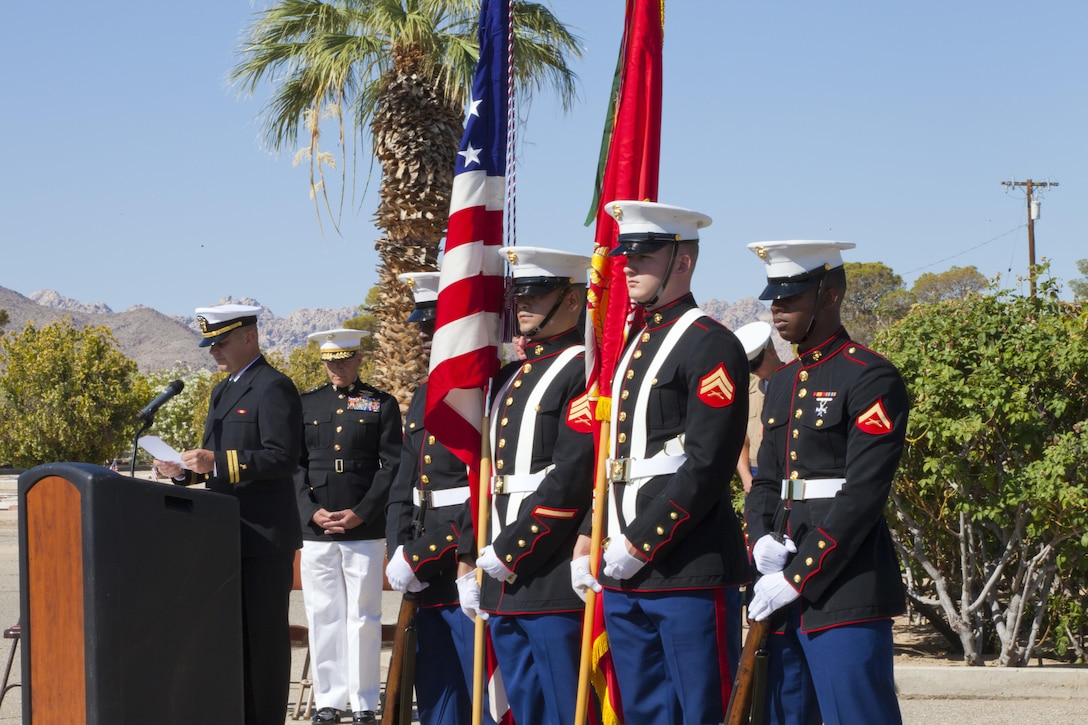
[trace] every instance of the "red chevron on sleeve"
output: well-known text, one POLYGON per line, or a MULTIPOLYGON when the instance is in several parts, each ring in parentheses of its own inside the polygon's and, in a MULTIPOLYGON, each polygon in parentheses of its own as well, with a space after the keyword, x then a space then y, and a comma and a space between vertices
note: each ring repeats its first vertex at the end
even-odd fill
POLYGON ((888 415, 880 399, 879 400, 857 417, 856 422, 857 427, 864 432, 875 435, 882 435, 890 432, 894 429, 891 419, 888 415))
POLYGON ((733 402, 735 394, 735 386, 728 374, 723 363, 719 363, 717 367, 700 380, 697 396, 702 402, 712 407, 719 408, 728 406, 733 402))
POLYGON ((593 416, 589 400, 588 393, 585 393, 573 399, 568 407, 567 420, 567 424, 572 430, 584 433, 588 433, 592 432, 593 416))

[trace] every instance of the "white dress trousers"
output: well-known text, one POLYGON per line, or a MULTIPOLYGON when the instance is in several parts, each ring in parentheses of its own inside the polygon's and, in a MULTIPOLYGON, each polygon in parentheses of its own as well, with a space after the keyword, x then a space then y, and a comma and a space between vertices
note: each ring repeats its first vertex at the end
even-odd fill
POLYGON ((378 710, 380 688, 381 604, 385 539, 355 541, 304 541, 301 556, 301 580, 309 630, 309 644, 312 666, 315 709, 328 707, 343 710, 347 704, 350 711, 378 710))

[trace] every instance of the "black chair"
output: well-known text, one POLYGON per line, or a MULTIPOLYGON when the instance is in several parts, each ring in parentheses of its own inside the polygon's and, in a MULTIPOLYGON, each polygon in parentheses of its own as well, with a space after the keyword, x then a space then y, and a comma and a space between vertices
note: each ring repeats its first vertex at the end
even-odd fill
POLYGON ((9 682, 10 676, 21 635, 21 624, 17 623, 3 631, 3 638, 13 640, 6 665, 2 683, 0 686, 0 705, 8 692, 8 691, 16 687, 20 687, 21 683, 17 682, 13 683, 9 682))

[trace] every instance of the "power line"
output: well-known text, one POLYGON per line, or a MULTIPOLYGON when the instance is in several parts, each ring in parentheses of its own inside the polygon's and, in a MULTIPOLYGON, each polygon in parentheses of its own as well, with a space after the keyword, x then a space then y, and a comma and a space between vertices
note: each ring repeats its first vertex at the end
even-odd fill
POLYGON ((933 267, 966 254, 994 242, 1018 231, 1027 225, 1021 224, 997 236, 968 248, 960 252, 913 269, 902 274, 909 275, 915 272, 933 267))

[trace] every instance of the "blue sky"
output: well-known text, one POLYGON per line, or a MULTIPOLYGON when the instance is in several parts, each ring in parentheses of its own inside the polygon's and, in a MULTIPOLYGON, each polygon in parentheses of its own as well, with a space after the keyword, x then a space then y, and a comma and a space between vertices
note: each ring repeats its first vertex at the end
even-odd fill
MULTIPOLYGON (((667 0, 665 33, 665 86, 660 201, 696 208, 715 219, 704 235, 695 289, 697 298, 730 301, 759 293, 763 268, 745 246, 750 241, 790 238, 839 239, 858 243, 848 261, 883 261, 910 284, 919 274, 970 265, 1013 286, 1028 264, 1023 191, 1005 192, 1001 180, 1055 180, 1061 185, 1044 193, 1035 232, 1037 258, 1049 257, 1056 277, 1077 279, 1076 260, 1086 258, 1088 85, 1088 3, 961 0, 898 2, 667 0)), ((191 0, 184 2, 40 0, 7 6, 0 61, 7 70, 0 128, 5 145, 0 171, 0 285, 27 294, 43 288, 119 311, 137 303, 179 315, 228 295, 255 298, 281 316, 302 308, 358 305, 376 280, 373 226, 377 181, 344 217, 341 236, 317 225, 305 169, 263 149, 257 121, 263 97, 241 97, 225 80, 246 27, 265 0, 191 0)), ((593 232, 584 226, 609 86, 622 26, 623 0, 554 0, 552 9, 584 39, 578 104, 565 116, 546 94, 535 98, 518 133, 523 143, 517 166, 518 243, 590 252, 593 232)))

